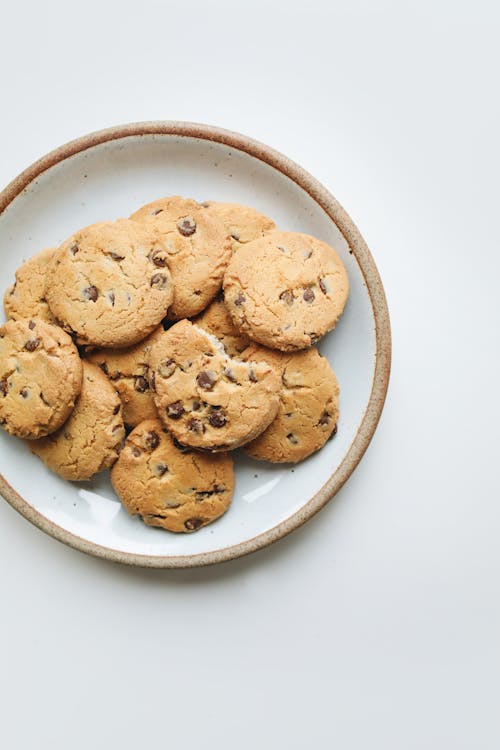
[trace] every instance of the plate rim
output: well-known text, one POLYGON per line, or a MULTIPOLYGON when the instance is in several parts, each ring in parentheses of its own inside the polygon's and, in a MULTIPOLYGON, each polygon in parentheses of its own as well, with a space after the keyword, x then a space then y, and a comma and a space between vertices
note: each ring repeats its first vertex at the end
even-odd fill
POLYGON ((33 163, 10 182, 0 194, 0 216, 20 193, 41 174, 57 164, 79 153, 108 142, 139 136, 164 135, 193 138, 219 143, 248 154, 280 172, 298 185, 321 207, 338 228, 356 259, 366 284, 374 319, 376 344, 375 365, 369 401, 355 436, 341 463, 321 488, 296 512, 273 527, 243 542, 208 552, 185 555, 146 555, 118 550, 95 543, 66 530, 46 517, 31 505, 0 475, 0 494, 24 517, 47 534, 80 551, 111 561, 135 566, 157 568, 184 568, 205 566, 231 560, 264 548, 303 525, 332 499, 351 475, 361 460, 375 432, 384 404, 389 381, 391 362, 391 332, 389 314, 385 293, 377 267, 365 241, 352 219, 329 191, 315 178, 299 165, 273 148, 245 135, 215 126, 193 122, 165 120, 137 122, 105 128, 82 136, 60 146, 33 163))

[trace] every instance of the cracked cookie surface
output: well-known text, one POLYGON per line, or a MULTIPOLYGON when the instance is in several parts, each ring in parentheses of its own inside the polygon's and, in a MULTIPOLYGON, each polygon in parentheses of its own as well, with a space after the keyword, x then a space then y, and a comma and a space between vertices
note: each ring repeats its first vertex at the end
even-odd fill
POLYGON ((329 438, 336 434, 338 417, 339 386, 334 372, 327 359, 320 354, 314 347, 304 351, 287 353, 263 349, 257 345, 252 345, 242 354, 242 358, 268 362, 280 375, 282 383, 278 413, 268 428, 253 441, 243 448, 244 452, 254 458, 277 463, 286 462, 298 463, 324 446, 329 438))
POLYGON ((4 297, 4 306, 6 317, 17 320, 21 318, 34 317, 57 324, 55 319, 51 312, 46 299, 46 290, 47 284, 46 273, 56 248, 47 248, 30 258, 19 267, 15 274, 15 283, 6 290, 4 297))
POLYGON ((92 225, 75 233, 55 252, 47 278, 47 297, 51 311, 68 329, 76 333, 76 340, 80 344, 114 347, 128 346, 142 339, 156 327, 165 316, 173 297, 173 289, 164 242, 144 224, 123 219, 114 222, 105 222, 92 225))
POLYGON ((210 303, 210 304, 202 314, 193 321, 195 324, 216 337, 223 345, 228 355, 232 357, 238 357, 245 348, 251 344, 251 339, 245 334, 240 332, 236 327, 222 298, 218 297, 210 303))
POLYGON ((254 209, 240 204, 211 201, 206 201, 201 204, 206 210, 208 214, 217 218, 223 222, 226 231, 229 235, 231 239, 231 244, 233 255, 243 245, 249 242, 262 237, 276 228, 275 223, 268 217, 254 209))
POLYGON ((96 365, 83 361, 83 376, 81 393, 69 418, 58 431, 42 439, 30 442, 30 448, 49 468, 64 479, 74 481, 87 480, 100 471, 111 466, 117 459, 125 433, 119 396, 103 373, 96 365))
POLYGON ((194 316, 203 310, 217 293, 221 286, 224 273, 231 254, 231 245, 229 237, 222 222, 208 213, 194 200, 173 196, 157 200, 144 206, 134 213, 131 218, 155 229, 166 245, 166 259, 171 270, 174 289, 174 299, 167 316, 171 321, 194 316))
POLYGON ((225 303, 237 328, 254 340, 273 349, 290 351, 308 348, 334 327, 344 308, 348 296, 349 284, 346 270, 334 249, 325 243, 309 235, 297 233, 275 231, 263 238, 249 243, 241 247, 231 260, 224 276, 224 289, 225 303))
POLYGON ((266 363, 246 363, 229 358, 219 341, 189 321, 183 320, 169 329, 152 348, 150 356, 151 385, 155 392, 155 401, 161 419, 180 443, 203 450, 214 451, 230 450, 250 441, 263 431, 275 417, 278 408, 280 383, 277 373, 266 363))
POLYGON ((117 391, 122 402, 124 423, 130 427, 134 427, 144 420, 157 418, 158 415, 149 383, 148 357, 152 346, 163 333, 163 327, 159 326, 155 331, 142 341, 130 347, 123 349, 98 349, 86 354, 85 359, 99 366, 117 391))
POLYGON ((159 419, 142 421, 129 435, 119 458, 111 472, 111 482, 121 501, 130 514, 139 515, 146 524, 167 529, 174 532, 193 532, 220 517, 229 508, 234 490, 233 462, 230 454, 222 453, 209 456, 185 449, 178 445, 159 419))
POLYGON ((70 415, 82 386, 82 365, 78 352, 69 335, 60 328, 36 317, 17 320, 11 320, 0 327, 0 425, 9 433, 28 439, 36 439, 55 431, 70 415))

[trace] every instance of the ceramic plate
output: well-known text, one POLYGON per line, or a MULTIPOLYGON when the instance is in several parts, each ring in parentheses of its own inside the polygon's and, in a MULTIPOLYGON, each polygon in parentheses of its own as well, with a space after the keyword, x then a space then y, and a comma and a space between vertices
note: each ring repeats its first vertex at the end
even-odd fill
POLYGON ((31 166, 0 194, 0 288, 2 292, 11 282, 20 263, 44 247, 59 244, 76 229, 95 222, 124 217, 143 204, 169 194, 249 204, 273 218, 280 229, 310 233, 335 246, 349 273, 351 292, 345 312, 336 328, 318 346, 334 367, 341 386, 339 434, 319 452, 297 466, 265 464, 236 454, 236 493, 231 508, 221 519, 192 535, 177 535, 149 527, 123 510, 104 472, 89 483, 67 483, 50 472, 29 450, 25 444, 0 430, 0 492, 19 512, 49 534, 78 549, 118 562, 155 567, 184 567, 224 561, 256 550, 291 532, 308 519, 333 497, 359 462, 375 430, 384 401, 390 369, 390 328, 383 288, 373 260, 357 228, 330 193, 305 171, 277 152, 242 135, 203 125, 173 122, 156 122, 123 126, 85 136, 56 150, 31 166))

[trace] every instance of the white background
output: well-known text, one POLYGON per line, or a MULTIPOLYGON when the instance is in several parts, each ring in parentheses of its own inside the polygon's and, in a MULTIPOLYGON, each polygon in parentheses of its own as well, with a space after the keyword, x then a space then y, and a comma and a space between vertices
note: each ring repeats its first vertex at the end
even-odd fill
POLYGON ((495 750, 499 747, 500 649, 499 315, 500 251, 497 231, 499 155, 499 17, 495 2, 286 1, 88 2, 82 5, 48 1, 4 5, 0 27, 1 99, 0 134, 0 182, 3 186, 34 159, 71 138, 105 126, 143 119, 181 119, 208 122, 246 133, 286 153, 327 185, 353 217, 370 245, 384 281, 392 317, 394 356, 389 396, 378 431, 360 467, 329 507, 290 537, 251 557, 208 569, 172 572, 131 569, 88 558, 43 535, 0 501, 0 745, 7 750, 170 747, 178 749, 335 748, 339 750, 495 750))

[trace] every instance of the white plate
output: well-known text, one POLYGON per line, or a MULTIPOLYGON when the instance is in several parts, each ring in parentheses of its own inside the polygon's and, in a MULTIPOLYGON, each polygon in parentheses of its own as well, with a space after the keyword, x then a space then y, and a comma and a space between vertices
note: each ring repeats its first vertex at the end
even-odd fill
POLYGON ((280 229, 310 233, 333 245, 340 254, 350 277, 351 291, 347 307, 336 329, 320 342, 319 347, 333 365, 341 386, 340 417, 337 436, 316 454, 297 466, 265 464, 236 454, 236 491, 232 506, 222 519, 190 535, 177 535, 145 526, 139 519, 128 516, 114 494, 106 472, 87 483, 68 483, 50 472, 23 442, 0 431, 0 491, 21 513, 53 536, 82 550, 117 561, 159 567, 200 565, 225 560, 260 548, 296 528, 325 504, 354 470, 373 434, 383 405, 390 367, 390 330, 384 294, 374 263, 356 227, 331 195, 303 170, 272 150, 245 137, 214 128, 183 123, 146 123, 112 129, 87 136, 60 148, 28 169, 0 194, 0 290, 11 284, 18 265, 43 247, 57 245, 77 229, 93 222, 124 217, 143 204, 169 194, 249 204, 273 218, 280 229))

